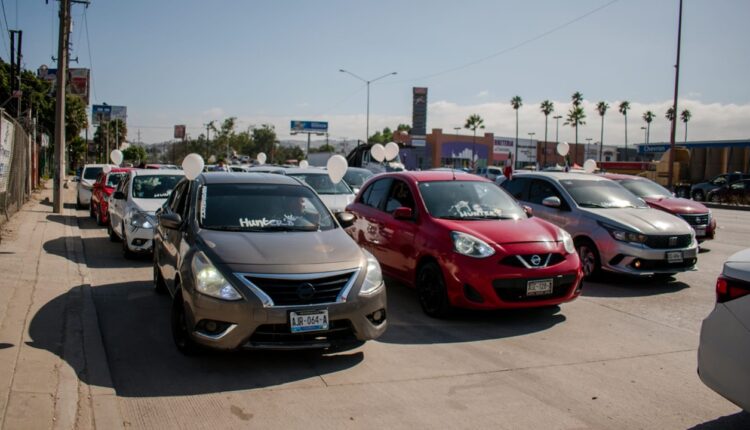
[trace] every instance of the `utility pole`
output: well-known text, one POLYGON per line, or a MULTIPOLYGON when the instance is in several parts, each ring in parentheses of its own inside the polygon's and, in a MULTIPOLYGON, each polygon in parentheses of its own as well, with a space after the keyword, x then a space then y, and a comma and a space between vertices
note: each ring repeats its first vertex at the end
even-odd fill
POLYGON ((62 193, 63 181, 66 173, 65 164, 65 148, 66 144, 65 139, 65 103, 67 70, 68 48, 68 40, 71 22, 70 15, 70 0, 60 0, 58 52, 58 62, 56 82, 57 86, 56 91, 55 136, 55 167, 53 193, 53 209, 54 213, 61 214, 63 210, 62 193))
POLYGON ((674 115, 671 122, 669 159, 668 174, 668 189, 673 192, 673 184, 674 164, 675 156, 674 152, 675 148, 675 142, 676 124, 678 116, 677 111, 678 91, 680 60, 681 34, 682 8, 683 2, 684 1, 680 0, 679 10, 678 27, 677 53, 675 69, 675 80, 673 106, 674 115))

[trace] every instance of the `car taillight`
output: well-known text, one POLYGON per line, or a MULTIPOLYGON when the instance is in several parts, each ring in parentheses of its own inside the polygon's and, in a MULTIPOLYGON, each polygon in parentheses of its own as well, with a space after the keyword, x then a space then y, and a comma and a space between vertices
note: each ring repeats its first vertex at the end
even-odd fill
POLYGON ((717 303, 724 303, 744 296, 750 294, 750 282, 743 281, 722 276, 717 279, 716 288, 717 303))

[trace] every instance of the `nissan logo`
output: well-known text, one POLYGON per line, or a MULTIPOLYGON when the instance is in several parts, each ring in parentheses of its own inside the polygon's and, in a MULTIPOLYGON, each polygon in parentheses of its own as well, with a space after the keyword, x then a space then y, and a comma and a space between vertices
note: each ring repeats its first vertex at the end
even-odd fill
POLYGON ((297 295, 300 299, 304 300, 308 300, 314 297, 316 291, 314 286, 310 283, 302 283, 297 289, 297 295))
POLYGON ((539 266, 541 262, 541 257, 538 255, 533 255, 530 259, 531 263, 535 266, 539 266))
POLYGON ((673 247, 677 245, 678 237, 674 236, 670 237, 669 238, 669 242, 668 242, 670 247, 673 247))

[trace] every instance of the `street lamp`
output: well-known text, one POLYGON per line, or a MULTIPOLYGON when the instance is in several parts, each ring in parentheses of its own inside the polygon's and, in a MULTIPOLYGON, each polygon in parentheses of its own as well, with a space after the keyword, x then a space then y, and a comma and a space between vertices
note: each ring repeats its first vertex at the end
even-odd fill
POLYGON ((367 143, 369 140, 369 122, 370 100, 370 85, 371 83, 392 75, 396 75, 398 72, 391 72, 371 80, 367 80, 353 73, 343 69, 340 69, 339 71, 350 75, 355 78, 361 81, 366 83, 367 89, 366 128, 366 137, 365 142, 367 143))
POLYGON ((456 135, 458 135, 460 130, 461 130, 462 127, 458 126, 460 127, 456 127, 452 128, 456 131, 456 135))
POLYGON ((590 144, 593 139, 594 138, 585 138, 585 139, 587 142, 587 144, 584 159, 588 157, 589 156, 590 148, 590 144))
MULTIPOLYGON (((526 134, 530 135, 529 136, 530 141, 529 143, 528 150, 531 151, 532 144, 531 139, 532 141, 534 134, 535 136, 535 132, 530 132, 526 134)), ((518 161, 519 160, 515 160, 516 164, 518 161)), ((529 158, 530 156, 530 152, 529 153, 529 158)))
POLYGON ((644 141, 647 146, 648 144, 648 131, 647 127, 643 126, 642 125, 641 129, 644 130, 644 141))
MULTIPOLYGON (((553 120, 554 118, 556 121, 556 145, 559 144, 559 120, 563 117, 560 115, 556 115, 558 116, 553 116, 553 120)), ((546 143, 545 141, 545 165, 546 163, 546 143)), ((555 152, 554 150, 553 153, 555 152)))

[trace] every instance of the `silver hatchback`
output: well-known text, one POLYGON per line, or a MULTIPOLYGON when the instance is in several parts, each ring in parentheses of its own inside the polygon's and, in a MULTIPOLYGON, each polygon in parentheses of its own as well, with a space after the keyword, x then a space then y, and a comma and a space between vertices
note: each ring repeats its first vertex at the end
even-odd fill
POLYGON ((584 272, 589 279, 599 274, 602 270, 633 275, 670 276, 679 272, 693 270, 697 261, 698 246, 694 231, 684 220, 662 211, 650 208, 645 202, 614 181, 594 175, 556 172, 516 173, 510 181, 506 181, 501 185, 515 197, 532 208, 534 214, 566 230, 572 235, 584 268, 584 272))

